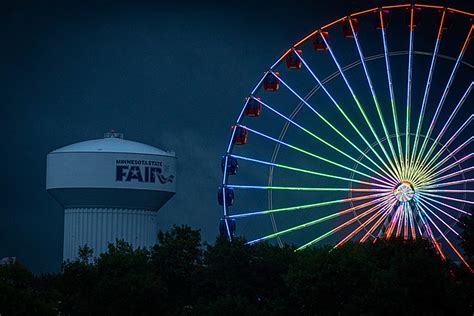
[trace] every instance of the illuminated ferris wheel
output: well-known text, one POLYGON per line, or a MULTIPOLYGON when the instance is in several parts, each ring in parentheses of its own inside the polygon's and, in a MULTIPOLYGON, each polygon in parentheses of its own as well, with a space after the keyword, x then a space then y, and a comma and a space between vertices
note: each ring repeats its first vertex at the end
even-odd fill
POLYGON ((376 7, 343 17, 316 30, 293 45, 267 70, 247 97, 231 131, 230 140, 222 160, 223 181, 218 191, 218 201, 222 207, 220 233, 233 239, 237 225, 239 234, 245 236, 250 244, 262 241, 288 242, 297 245, 300 250, 322 242, 338 247, 350 240, 363 241, 394 237, 409 239, 424 238, 430 241, 442 258, 456 257, 471 269, 458 247, 462 216, 472 216, 474 170, 472 146, 473 97, 474 50, 469 44, 474 31, 473 20, 474 14, 447 7, 416 4, 376 7))

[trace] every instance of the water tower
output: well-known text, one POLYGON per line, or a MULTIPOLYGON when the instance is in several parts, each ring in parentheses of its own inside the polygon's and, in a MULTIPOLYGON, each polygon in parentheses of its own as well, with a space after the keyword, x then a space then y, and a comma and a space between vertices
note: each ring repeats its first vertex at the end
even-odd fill
POLYGON ((151 246, 156 243, 157 233, 157 211, 176 193, 176 157, 174 152, 167 152, 148 145, 123 139, 123 133, 105 133, 104 138, 76 143, 53 151, 47 155, 46 189, 64 209, 64 241, 63 256, 64 260, 77 258, 79 246, 87 245, 93 249, 95 256, 106 251, 108 243, 115 242, 116 239, 122 239, 137 247, 151 246))

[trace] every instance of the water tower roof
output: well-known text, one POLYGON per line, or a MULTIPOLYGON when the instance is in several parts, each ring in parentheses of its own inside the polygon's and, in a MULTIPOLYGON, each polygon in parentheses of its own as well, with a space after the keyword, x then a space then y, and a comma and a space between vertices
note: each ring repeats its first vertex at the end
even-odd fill
POLYGON ((85 141, 69 145, 52 151, 51 153, 59 153, 90 152, 97 152, 126 153, 145 154, 166 156, 175 157, 174 152, 169 152, 141 143, 123 139, 123 135, 119 133, 105 133, 104 138, 85 141))

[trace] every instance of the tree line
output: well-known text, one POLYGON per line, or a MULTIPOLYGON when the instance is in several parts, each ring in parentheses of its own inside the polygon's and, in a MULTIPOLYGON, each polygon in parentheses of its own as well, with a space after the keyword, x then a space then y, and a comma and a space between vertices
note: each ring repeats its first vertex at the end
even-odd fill
MULTIPOLYGON (((108 246, 108 251, 93 259, 92 248, 80 248, 78 260, 64 263, 60 273, 35 275, 19 263, 0 266, 0 315, 334 315, 472 315, 474 310, 474 276, 464 266, 448 261, 443 261, 427 241, 422 239, 414 240, 393 239, 362 243, 348 243, 334 250, 325 246, 295 252, 292 246, 279 247, 268 243, 249 245, 241 238, 236 238, 231 242, 219 236, 213 245, 201 242, 200 231, 186 226, 176 226, 168 231, 159 233, 157 244, 149 249, 134 249, 131 245, 119 240, 108 246)), ((473 263, 473 220, 469 218, 464 221, 470 228, 464 231, 462 244, 469 261, 473 263)))

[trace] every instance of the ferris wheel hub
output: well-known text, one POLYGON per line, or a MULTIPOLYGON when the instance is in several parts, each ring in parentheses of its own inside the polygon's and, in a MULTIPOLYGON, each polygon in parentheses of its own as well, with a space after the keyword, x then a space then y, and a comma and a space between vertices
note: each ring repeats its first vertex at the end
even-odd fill
POLYGON ((408 202, 412 200, 415 194, 415 190, 413 186, 410 182, 406 181, 402 181, 394 188, 393 193, 396 198, 401 202, 408 202))

